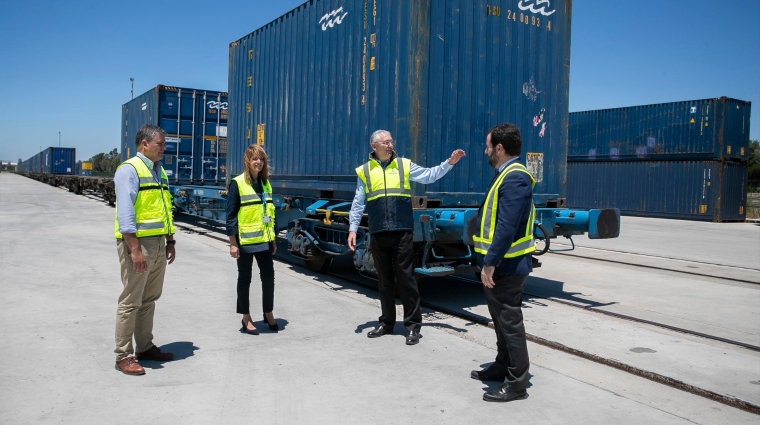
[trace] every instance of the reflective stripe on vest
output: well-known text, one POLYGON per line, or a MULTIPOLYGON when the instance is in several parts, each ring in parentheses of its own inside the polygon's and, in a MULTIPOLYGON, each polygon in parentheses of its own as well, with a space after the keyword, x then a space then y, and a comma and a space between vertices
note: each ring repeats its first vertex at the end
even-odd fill
MULTIPOLYGON (((155 236, 176 233, 171 212, 172 206, 172 199, 168 185, 168 179, 162 167, 160 172, 162 184, 158 184, 150 170, 141 158, 135 156, 122 163, 119 167, 128 164, 135 168, 138 178, 139 186, 137 195, 134 204, 136 231, 136 238, 155 236)), ((118 211, 116 214, 114 234, 117 239, 122 239, 123 235, 119 232, 118 211)), ((118 203, 116 209, 118 210, 118 203)))
MULTIPOLYGON (((255 195, 248 195, 242 196, 240 197, 241 203, 255 203, 259 204, 263 203, 260 196, 257 194, 253 194, 255 195)), ((272 197, 271 193, 264 193, 264 197, 267 202, 268 202, 272 201, 272 197)))
MULTIPOLYGON (((473 237, 475 252, 486 255, 493 241, 496 225, 496 212, 498 204, 498 190, 506 176, 513 172, 522 172, 528 175, 531 181, 531 187, 535 186, 535 180, 532 175, 528 172, 524 165, 518 162, 510 165, 503 171, 487 194, 482 213, 480 229, 479 234, 473 237)), ((526 232, 523 236, 512 243, 504 258, 512 258, 527 254, 535 251, 534 228, 536 210, 531 200, 531 209, 526 226, 526 232)))
POLYGON ((364 184, 367 202, 371 201, 384 196, 396 196, 411 197, 410 176, 411 160, 397 157, 394 161, 391 162, 383 169, 379 162, 373 159, 356 169, 357 174, 364 184))
POLYGON ((272 194, 271 185, 267 182, 262 184, 263 196, 266 203, 265 207, 260 194, 257 194, 251 185, 246 182, 245 173, 243 173, 233 179, 237 182, 238 189, 240 196, 240 208, 237 215, 238 221, 238 235, 240 245, 250 245, 270 242, 274 241, 276 233, 274 225, 275 209, 272 200, 272 194), (265 217, 270 217, 270 222, 264 222, 265 217))

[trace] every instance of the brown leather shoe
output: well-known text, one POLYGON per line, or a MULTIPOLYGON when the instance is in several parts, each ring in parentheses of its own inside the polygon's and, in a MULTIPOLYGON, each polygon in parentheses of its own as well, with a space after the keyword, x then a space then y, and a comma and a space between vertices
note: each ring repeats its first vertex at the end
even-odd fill
POLYGON ((158 347, 154 345, 146 351, 140 353, 136 353, 137 360, 146 360, 165 361, 169 361, 173 360, 174 356, 172 353, 165 352, 167 353, 162 352, 158 347))
POLYGON ((123 359, 115 364, 115 369, 125 374, 130 375, 144 375, 145 371, 143 367, 138 364, 134 357, 128 357, 123 359))

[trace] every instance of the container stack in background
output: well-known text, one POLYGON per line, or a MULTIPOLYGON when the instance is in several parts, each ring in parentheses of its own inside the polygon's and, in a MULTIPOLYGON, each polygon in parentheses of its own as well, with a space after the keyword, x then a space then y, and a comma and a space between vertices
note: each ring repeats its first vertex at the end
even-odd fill
POLYGON ((619 208, 623 215, 700 220, 719 222, 745 220, 751 103, 725 97, 719 98, 570 113, 569 124, 567 178, 567 201, 570 208, 619 208))
POLYGON ((227 93, 223 92, 158 85, 154 88, 133 99, 122 106, 122 139, 120 151, 122 162, 136 154, 135 137, 140 127, 146 124, 158 125, 167 132, 163 166, 171 185, 183 184, 224 186, 226 182, 227 130, 227 93))
POLYGON ((18 167, 18 171, 24 173, 52 174, 63 175, 74 175, 76 172, 76 148, 50 147, 43 150, 39 153, 28 159, 19 163, 18 167))

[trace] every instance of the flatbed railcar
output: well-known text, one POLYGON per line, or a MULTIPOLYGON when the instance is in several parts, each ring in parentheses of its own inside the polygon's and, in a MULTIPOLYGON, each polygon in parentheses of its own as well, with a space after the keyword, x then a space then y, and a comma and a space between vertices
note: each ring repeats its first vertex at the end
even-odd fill
MULTIPOLYGON (((469 153, 446 177, 428 186, 414 184, 414 255, 418 277, 473 272, 472 223, 494 173, 483 153, 488 128, 507 121, 519 126, 523 139, 523 162, 537 180, 533 197, 538 210, 538 239, 587 234, 592 238, 611 238, 619 235, 619 210, 613 209, 582 211, 564 209, 567 148, 571 0, 506 0, 498 7, 467 0, 419 1, 311 0, 229 45, 229 176, 242 173, 242 155, 251 142, 264 146, 269 155, 280 230, 286 230, 291 253, 304 259, 310 269, 325 272, 335 256, 347 254, 348 214, 356 185, 355 168, 368 160, 370 134, 377 129, 389 130, 397 142, 398 154, 424 166, 436 165, 459 147, 469 153)), ((365 274, 374 275, 365 216, 358 233, 359 249, 353 254, 355 267, 365 274)))
POLYGON ((76 194, 91 194, 101 198, 111 206, 115 205, 116 200, 115 193, 115 189, 112 178, 63 174, 44 173, 24 171, 17 171, 16 174, 22 175, 35 180, 57 187, 64 187, 76 194))

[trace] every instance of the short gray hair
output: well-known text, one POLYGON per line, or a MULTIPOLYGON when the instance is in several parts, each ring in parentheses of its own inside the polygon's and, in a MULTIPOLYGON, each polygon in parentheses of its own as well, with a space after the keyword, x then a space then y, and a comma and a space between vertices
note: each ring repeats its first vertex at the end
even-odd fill
POLYGON ((154 125, 146 124, 141 127, 138 131, 135 138, 135 148, 139 149, 142 140, 146 140, 152 143, 158 135, 162 135, 166 138, 167 132, 162 128, 154 125))
POLYGON ((390 132, 386 130, 375 130, 370 137, 370 143, 373 144, 377 143, 379 139, 381 136, 386 135, 391 136, 390 132))

